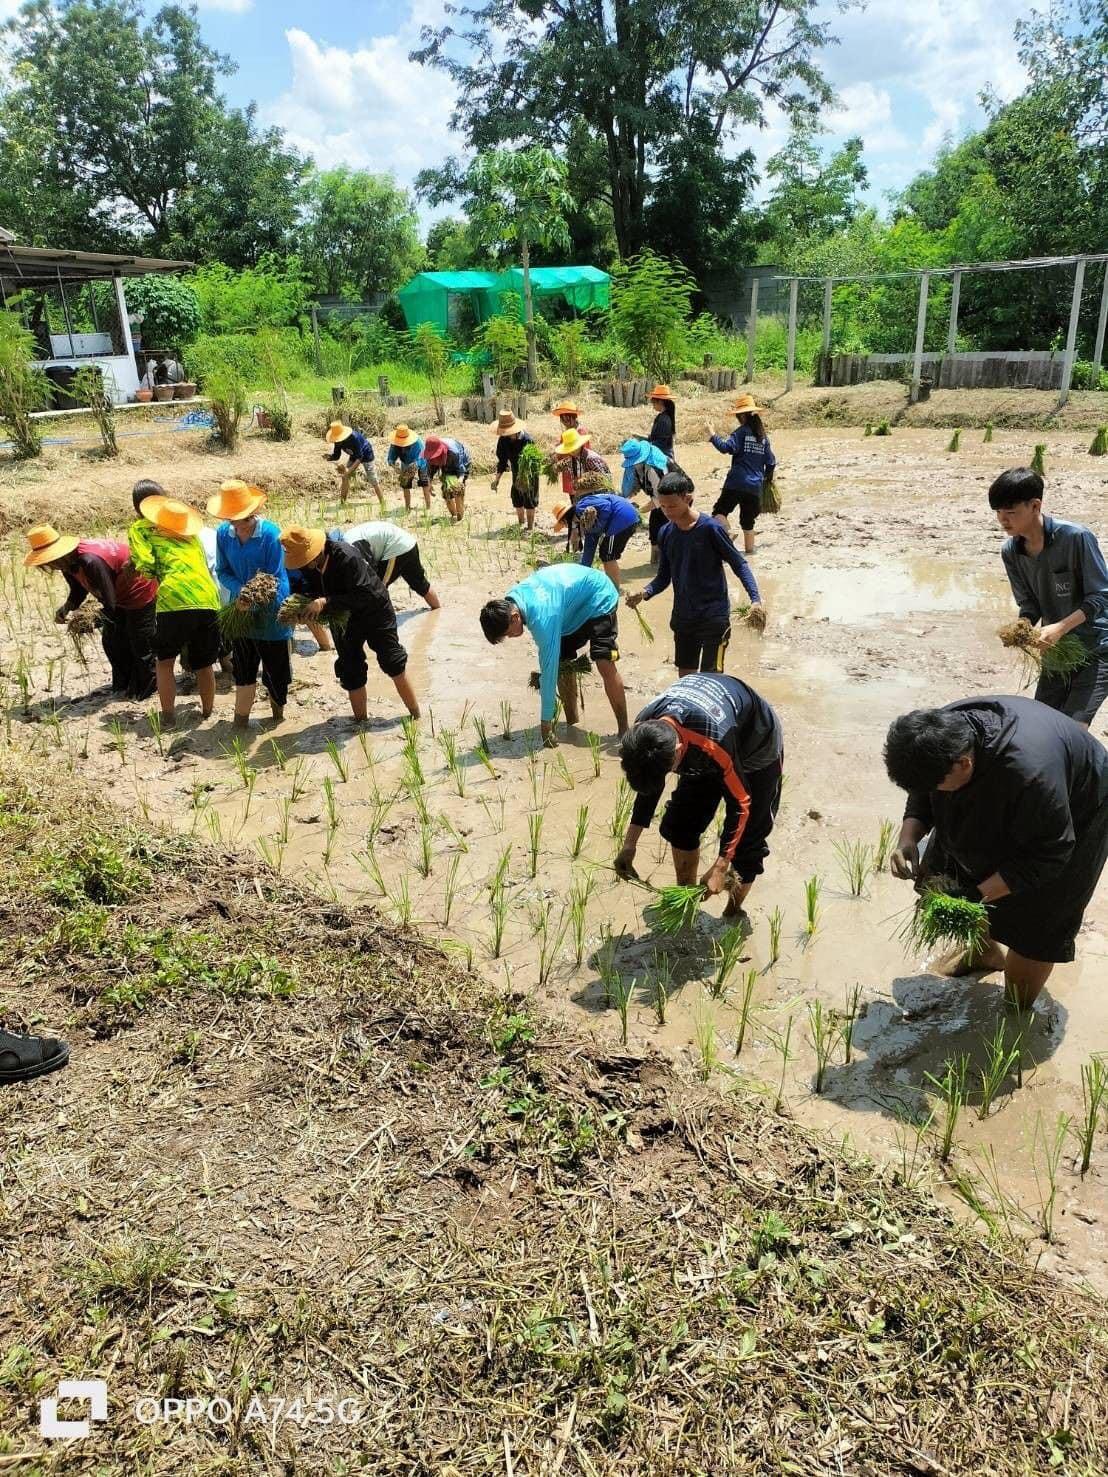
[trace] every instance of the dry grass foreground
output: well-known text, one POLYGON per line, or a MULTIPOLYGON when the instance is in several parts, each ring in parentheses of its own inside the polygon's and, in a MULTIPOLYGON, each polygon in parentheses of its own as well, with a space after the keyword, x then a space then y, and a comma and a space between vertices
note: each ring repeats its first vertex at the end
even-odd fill
POLYGON ((0 761, 0 911, 6 943, 0 1014, 64 1027, 75 1049, 67 1072, 1 1095, 0 1467, 24 1474, 422 1473, 595 1474, 1104 1472, 1108 1415, 1108 1332, 1101 1307, 985 1245, 933 1204, 867 1163, 846 1161, 745 1095, 681 1081, 661 1059, 613 1055, 502 1000, 426 943, 291 886, 252 861, 130 825, 64 776, 47 776, 12 749, 0 761), (63 1377, 107 1377, 110 1420, 71 1445, 41 1442, 36 1401, 63 1377), (226 1398, 228 1421, 141 1425, 134 1415, 138 1397, 226 1398), (355 1401, 356 1424, 264 1423, 275 1397, 355 1401))

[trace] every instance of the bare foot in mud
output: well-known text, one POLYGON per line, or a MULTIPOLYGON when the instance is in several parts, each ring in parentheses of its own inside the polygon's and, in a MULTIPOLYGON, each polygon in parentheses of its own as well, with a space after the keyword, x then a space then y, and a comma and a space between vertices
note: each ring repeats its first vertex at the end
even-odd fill
POLYGON ((1000 945, 990 941, 983 953, 970 956, 962 949, 956 948, 932 962, 930 966, 930 973, 949 978, 959 978, 974 974, 989 973, 1005 969, 1005 954, 1000 945))

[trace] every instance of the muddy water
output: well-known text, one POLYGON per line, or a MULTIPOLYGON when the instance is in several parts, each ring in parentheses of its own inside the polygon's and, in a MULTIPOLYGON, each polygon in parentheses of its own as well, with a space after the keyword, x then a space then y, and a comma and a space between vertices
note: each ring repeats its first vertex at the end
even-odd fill
MULTIPOLYGON (((1021 672, 994 636, 1010 609, 993 523, 980 506, 985 478, 1016 459, 1019 446, 977 449, 961 460, 943 455, 948 433, 913 433, 881 444, 825 431, 779 438, 788 503, 781 518, 763 520, 754 562, 772 617, 764 639, 738 626, 727 663, 778 706, 786 732, 786 785, 767 873, 750 896, 751 937, 721 999, 712 995, 720 904, 709 905, 688 938, 661 941, 643 920, 648 893, 617 881, 610 869, 619 786, 610 714, 597 678, 585 679, 583 723, 553 753, 535 749, 537 696, 527 688, 535 652, 528 638, 488 647, 475 621, 482 601, 505 590, 550 540, 517 541, 503 500, 476 489, 466 530, 414 519, 444 610, 432 614, 400 587, 401 632, 426 712, 418 749, 425 785, 412 797, 392 686, 371 676, 371 724, 361 743, 349 727, 328 658, 298 640, 295 689, 284 724, 259 723, 243 748, 256 777, 248 790, 233 766, 229 696, 220 696, 215 722, 185 728, 163 758, 140 711, 85 699, 92 677, 55 659, 64 646, 48 618, 60 595, 38 577, 0 648, 8 679, 20 648, 35 662, 34 716, 48 719, 62 683, 61 722, 29 726, 44 756, 85 770, 119 797, 196 834, 263 849, 285 869, 317 878, 343 899, 377 905, 448 941, 499 982, 615 1042, 621 1029, 598 970, 598 950, 613 936, 617 969, 631 986, 628 1044, 663 1049, 697 1068, 707 1059, 720 1090, 759 1089, 800 1118, 951 1192, 918 1125, 927 1112, 926 1076, 963 1051, 971 1058, 971 1083, 999 1016, 996 981, 939 981, 896 939, 912 894, 886 873, 867 877, 862 897, 851 897, 834 847, 844 841, 876 842, 882 820, 898 818, 902 799, 884 777, 879 751, 887 723, 901 711, 978 691, 1017 691, 1021 672), (860 1003, 850 1064, 836 1046, 820 1094, 814 1093, 813 1005, 842 1014, 856 986, 860 1003), (496 951, 489 883, 508 852, 502 946, 496 951), (592 886, 578 948, 566 900, 590 878, 592 886), (821 881, 815 933, 805 928, 805 882, 821 881), (745 974, 754 970, 743 1050, 736 1054, 745 974), (780 957, 771 964, 769 919, 782 910, 780 957), (475 718, 487 726, 490 763, 477 755, 475 718), (602 735, 597 778, 586 730, 602 735), (460 756, 454 774, 445 760, 443 731, 460 756), (659 1019, 658 978, 669 981, 663 1021, 659 1019), (108 724, 123 722, 124 757, 108 724), (337 744, 346 778, 326 751, 337 744)), ((995 1217, 1034 1237, 1049 1190, 1046 1147, 1062 1113, 1080 1114, 1081 1065, 1108 1046, 1108 889, 1102 886, 1088 916, 1076 964, 1058 969, 1039 1004, 1026 1048, 1023 1088, 1008 1083, 987 1119, 967 1107, 958 1126, 953 1166, 995 1217)), ((1056 1175, 1055 1241, 1046 1258, 1107 1292, 1108 1133, 1099 1130, 1092 1172, 1080 1182, 1067 1144, 1056 1175)), ((672 679, 665 596, 644 608, 657 638, 650 645, 626 612, 621 622, 622 666, 632 712, 672 679)), ((1072 515, 1093 521, 1102 490, 1073 446, 1053 454, 1071 459, 1072 515)), ((671 881, 669 858, 654 829, 641 843, 638 868, 649 883, 671 881)), ((626 585, 635 589, 649 576, 645 538, 634 540, 625 561, 626 585)), ((713 453, 690 447, 680 458, 712 495, 713 453)), ((310 510, 330 524, 337 509, 310 510)), ((278 509, 286 522, 308 509, 278 509)))

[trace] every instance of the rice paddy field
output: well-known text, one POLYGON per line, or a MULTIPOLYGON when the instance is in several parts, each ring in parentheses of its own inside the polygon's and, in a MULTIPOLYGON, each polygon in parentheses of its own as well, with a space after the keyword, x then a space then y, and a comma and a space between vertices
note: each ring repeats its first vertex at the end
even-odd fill
MULTIPOLYGON (((226 677, 213 718, 182 691, 177 732, 160 732, 142 706, 111 700, 95 636, 79 644, 53 624, 61 581, 21 568, 19 494, 74 532, 124 528, 137 475, 197 502, 236 474, 269 488, 277 521, 328 525, 376 517, 376 503, 340 508, 318 443, 301 433, 287 448, 250 436, 231 457, 190 441, 86 466, 95 483, 81 523, 83 465, 77 452, 56 451, 48 469, 2 471, 9 550, 0 566, 0 692, 14 812, 47 812, 63 846, 56 789, 143 831, 167 829, 209 860, 181 862, 173 903, 159 912, 185 937, 212 926, 233 953, 233 918, 256 947, 268 913, 272 966, 319 975, 320 962, 344 954, 320 1020, 293 1023, 275 988, 228 992, 180 1031, 163 991, 130 992, 95 971, 67 994, 57 980, 60 958, 0 975, 0 1002, 9 1018, 43 1016, 73 1047, 73 1064, 35 1097, 58 1105, 59 1120, 94 1131, 80 1097, 116 1102, 108 1186, 135 1172, 121 1132, 137 1113, 172 1163, 174 1134, 187 1138, 192 1195, 200 1157, 216 1203, 233 1179, 241 1208, 251 1154, 264 1160, 276 1207, 219 1218, 220 1246, 206 1249, 241 1265, 256 1234, 268 1244, 294 1242, 288 1288, 312 1286, 311 1317, 283 1302, 256 1315, 286 1330, 280 1359, 271 1347, 249 1376, 292 1368, 321 1376, 319 1350, 336 1348, 357 1277, 345 1260, 343 1204, 373 1246, 405 1197, 387 1166, 402 1147, 422 1162, 414 1102, 458 1118, 453 1136, 439 1116, 430 1171, 469 1199, 451 1285, 417 1292, 399 1229, 386 1308, 420 1318, 451 1344, 458 1377, 482 1383, 510 1320, 516 1376, 479 1412, 430 1353, 422 1399, 412 1404, 411 1354, 427 1336, 405 1338, 396 1387, 370 1347, 342 1357, 372 1385, 380 1419, 360 1466, 335 1465, 335 1449, 281 1467, 288 1447, 196 1449, 210 1466, 171 1465, 167 1448, 136 1444, 126 1471, 1105 1471, 1102 1419, 1098 1439, 1081 1385, 1103 1375, 1103 1332, 1091 1333, 1108 1293, 1108 884, 1095 897, 1078 943, 1078 961, 1056 970, 1030 1019, 1006 1019, 996 977, 947 980, 930 971, 910 926, 912 890, 886 869, 903 799, 885 779, 881 743, 892 717, 910 708, 977 693, 1018 692, 1025 665, 996 632, 1013 616, 987 484, 1045 441, 1049 510, 1105 529, 1106 476, 1087 431, 964 430, 953 453, 949 428, 896 425, 889 437, 865 436, 860 425, 774 428, 782 513, 761 523, 753 562, 770 615, 763 634, 737 621, 727 664, 778 707, 785 733, 785 791, 766 874, 749 895, 745 927, 727 924, 718 900, 660 929, 655 889, 673 883, 671 864, 655 829, 639 845, 644 888, 617 880, 611 865, 629 816, 611 716, 596 675, 582 677, 583 721, 553 751, 538 747, 534 647, 526 637, 494 649, 483 640, 476 613, 488 597, 560 553, 545 488, 537 531, 521 536, 506 495, 489 491, 490 431, 458 424, 477 465, 462 526, 452 527, 438 498, 407 516, 395 482, 386 484, 391 516, 415 533, 443 609, 432 613, 400 583, 392 587, 423 720, 406 726, 392 684, 371 669, 369 724, 356 732, 330 663, 301 628, 294 643, 294 688, 282 723, 259 701, 250 733, 235 732, 226 677), (1063 1305, 1094 1321, 1073 1334, 1068 1391, 1037 1412, 1037 1436, 985 1417, 946 1446, 937 1388, 928 1415, 877 1367, 854 1393, 821 1381, 825 1328, 788 1357, 811 1370, 803 1422, 773 1414, 772 1381, 744 1426, 705 1417, 722 1398, 705 1346, 689 1360, 680 1319, 697 1321, 728 1231, 706 1210, 735 1166, 725 1126, 738 1114, 754 1165, 785 1195, 805 1156, 823 1166, 803 1194, 852 1208, 843 1225, 886 1213, 887 1239, 952 1237, 968 1280, 984 1287, 990 1271, 1049 1308, 1031 1343, 1063 1305), (462 1140, 473 1101, 497 1105, 515 1158, 509 1187, 462 1140), (546 1053, 544 1093, 590 1083, 539 1147, 519 1062, 546 1053), (582 1263, 550 1268, 519 1197, 556 1189, 560 1220, 543 1222, 543 1236, 590 1244, 582 1263), (653 1161, 640 1187, 603 1178, 662 1123, 681 1122, 681 1155, 653 1161), (227 1142, 205 1143, 205 1106, 223 1071, 226 1115, 261 1132, 237 1170, 227 1142), (620 1361, 615 1347, 673 1339, 673 1385, 620 1361), (599 1175, 573 1186, 565 1142, 587 1104, 599 1175), (665 1332, 631 1309, 627 1287, 683 1288, 665 1332), (272 1162, 280 1142, 311 1184, 299 1190, 272 1162), (550 1386, 545 1406, 524 1371, 577 1370, 550 1386), (428 1429, 447 1439, 421 1453, 412 1445, 423 1409, 428 1429), (336 1270, 322 1315, 316 1287, 320 1260, 336 1270), (337 1154, 342 1172, 325 1194, 316 1175, 337 1154), (898 1428, 884 1397, 900 1399, 913 1418, 898 1428), (513 1264, 495 1297, 495 1248, 513 1264), (387 1038, 391 1064, 361 1076, 387 1038)), ((130 1296, 152 1326, 188 1335, 191 1379, 207 1314, 186 1302, 220 1301, 220 1277, 185 1255, 137 1291, 104 1293, 107 1327, 130 1296)), ((621 606, 621 666, 632 714, 672 679, 667 597, 642 606, 650 632, 621 606)), ((702 439, 708 421, 726 425, 726 397, 679 412, 678 457, 710 508, 725 464, 702 439)), ((25 1139, 17 1113, 6 1121, 7 1185, 50 1175, 34 1159, 57 1156, 48 1110, 25 1139)), ((699 1335, 726 1353, 737 1379, 768 1377, 758 1319, 699 1335)), ((746 1266, 782 1259, 792 1235, 786 1209, 758 1196, 746 1266)), ((123 1226, 199 1245, 195 1204, 176 1222, 167 1201, 146 1217, 125 1189, 123 1226)), ((646 433, 635 412, 583 406, 583 419, 611 454, 623 434, 646 433)), ((848 1300, 872 1344, 896 1321, 860 1290, 848 1300)), ((624 555, 624 589, 649 578, 645 530, 624 555)), ((59 1246, 69 1239, 57 1183, 45 1193, 59 1246)), ((1045 1388, 1043 1343, 1027 1366, 1029 1387, 1045 1388)), ((135 1313, 119 1346, 131 1381, 135 1313)), ((71 941, 72 958, 87 959, 89 940, 71 941)))

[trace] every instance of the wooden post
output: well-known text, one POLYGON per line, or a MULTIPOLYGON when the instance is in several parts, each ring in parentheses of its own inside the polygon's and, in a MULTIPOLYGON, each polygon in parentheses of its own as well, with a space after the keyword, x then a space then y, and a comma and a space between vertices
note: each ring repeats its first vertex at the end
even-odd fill
POLYGON ((794 379, 796 332, 797 329, 798 278, 794 277, 790 279, 786 383, 786 394, 792 390, 794 379))
POLYGON ((831 339, 831 317, 833 281, 829 277, 824 283, 823 317, 822 328, 822 355, 829 355, 831 339))
POLYGON ((321 375, 323 371, 317 310, 317 306, 313 303, 311 307, 311 321, 313 340, 314 367, 317 375, 321 375))
POLYGON ((1108 322, 1108 259, 1103 264, 1103 280, 1093 357, 1094 366, 1099 370, 1103 360, 1106 326, 1108 322))
POLYGON ((916 333, 909 398, 909 404, 918 402, 922 375, 922 360, 926 325, 929 282, 929 272, 921 273, 916 333))
POLYGON ((747 328, 747 347, 746 366, 744 376, 744 382, 749 383, 753 381, 755 373, 755 358, 756 336, 758 309, 758 298, 759 280, 756 276, 752 278, 750 304, 747 328))
POLYGON ((120 337, 124 353, 130 358, 137 374, 138 369, 129 319, 122 278, 116 277, 112 279, 120 328, 120 337))
POLYGON ((1059 407, 1065 404, 1069 395, 1075 358, 1076 342, 1084 280, 1086 261, 1084 257, 1079 257, 1076 263, 1073 290, 1059 397, 1057 403, 1059 407))
POLYGON ((956 351, 956 344, 960 299, 961 271, 956 271, 953 275, 947 341, 947 356, 953 356, 956 351))

